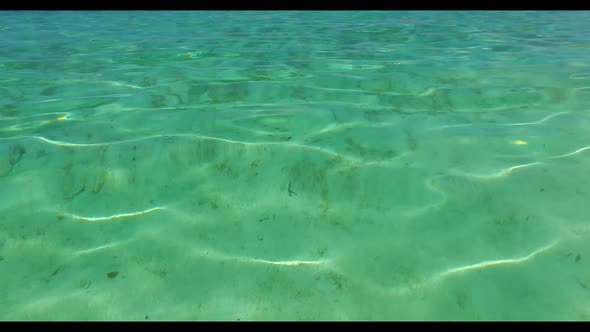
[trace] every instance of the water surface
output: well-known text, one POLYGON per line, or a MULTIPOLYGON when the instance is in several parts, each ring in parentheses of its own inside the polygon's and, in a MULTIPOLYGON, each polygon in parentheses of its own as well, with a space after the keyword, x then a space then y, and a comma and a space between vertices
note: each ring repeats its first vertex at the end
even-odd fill
POLYGON ((1 12, 0 22, 0 320, 590 320, 590 254, 588 217, 590 153, 590 14, 586 12, 189 12, 1 12))

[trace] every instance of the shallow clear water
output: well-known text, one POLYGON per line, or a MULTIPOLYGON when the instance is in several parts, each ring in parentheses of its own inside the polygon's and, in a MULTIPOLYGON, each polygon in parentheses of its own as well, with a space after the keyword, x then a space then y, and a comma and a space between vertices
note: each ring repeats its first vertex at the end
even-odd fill
POLYGON ((590 153, 590 12, 431 12, 0 12, 0 320, 590 320, 590 227, 588 217, 590 153))

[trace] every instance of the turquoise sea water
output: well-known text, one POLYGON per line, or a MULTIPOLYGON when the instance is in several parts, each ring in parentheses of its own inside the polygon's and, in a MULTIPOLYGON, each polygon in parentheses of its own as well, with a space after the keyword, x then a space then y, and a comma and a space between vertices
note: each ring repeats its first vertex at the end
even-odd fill
POLYGON ((590 12, 148 12, 1 12, 0 22, 0 320, 590 320, 590 176, 590 12))

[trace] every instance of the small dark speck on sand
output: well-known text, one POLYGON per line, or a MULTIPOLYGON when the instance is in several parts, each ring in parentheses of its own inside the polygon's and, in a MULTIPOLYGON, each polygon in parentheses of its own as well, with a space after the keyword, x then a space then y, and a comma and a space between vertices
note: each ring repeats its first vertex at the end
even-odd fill
POLYGON ((112 279, 116 277, 118 277, 116 276, 120 273, 117 271, 113 271, 106 274, 107 277, 112 279))

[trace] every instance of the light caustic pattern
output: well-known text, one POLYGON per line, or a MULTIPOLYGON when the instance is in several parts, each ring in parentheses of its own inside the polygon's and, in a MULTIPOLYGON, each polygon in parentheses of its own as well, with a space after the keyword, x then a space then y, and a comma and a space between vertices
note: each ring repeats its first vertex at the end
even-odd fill
POLYGON ((163 313, 158 319, 233 319, 237 307, 259 319, 332 319, 338 315, 362 319, 412 319, 407 301, 424 296, 419 309, 439 318, 476 319, 551 317, 588 320, 583 311, 588 248, 581 241, 588 236, 584 222, 590 142, 589 88, 588 44, 582 37, 590 33, 588 13, 460 13, 377 12, 365 13, 230 12, 122 13, 57 13, 51 18, 33 13, 2 13, 3 54, 0 99, 0 220, 0 264, 4 272, 0 292, 5 295, 0 319, 135 319, 163 313), (524 275, 546 269, 538 284, 561 286, 522 289, 523 300, 500 289, 493 310, 434 298, 436 292, 452 294, 455 281, 485 282, 503 272, 524 275), (99 305, 65 306, 62 291, 94 298, 99 305), (110 271, 120 271, 119 277, 105 277, 110 271), (30 303, 46 303, 37 312, 30 303), (446 315, 459 305, 458 315, 446 315))
POLYGON ((155 211, 162 210, 166 209, 166 207, 155 207, 144 210, 133 212, 128 212, 115 214, 110 216, 104 216, 92 217, 82 216, 74 214, 66 214, 73 218, 79 220, 90 222, 99 222, 108 221, 121 218, 135 217, 150 213, 155 211))
MULTIPOLYGON (((388 294, 392 296, 405 295, 420 288, 441 286, 442 282, 448 278, 461 274, 501 266, 517 266, 532 261, 535 257, 556 247, 563 240, 556 240, 521 257, 492 259, 447 269, 429 277, 425 277, 420 281, 387 287, 378 285, 352 276, 351 271, 343 270, 339 265, 339 260, 346 258, 340 257, 312 260, 295 259, 291 260, 276 260, 227 254, 215 249, 195 249, 191 255, 196 258, 217 261, 226 261, 244 264, 266 265, 280 267, 315 267, 320 270, 337 272, 357 284, 382 294, 388 294)), ((156 207, 142 211, 117 214, 109 217, 85 217, 74 215, 69 215, 73 218, 90 222, 105 221, 111 221, 115 219, 142 216, 154 211, 165 210, 172 212, 174 216, 188 218, 189 215, 173 208, 156 207)), ((80 255, 90 254, 122 245, 122 243, 111 243, 94 248, 78 251, 80 255)))
MULTIPOLYGON (((515 258, 506 258, 483 261, 458 267, 450 268, 416 283, 387 287, 374 285, 362 280, 355 280, 356 283, 363 284, 370 289, 383 293, 393 295, 402 295, 420 288, 427 287, 433 287, 439 284, 447 278, 464 273, 505 265, 516 265, 523 264, 532 260, 537 256, 557 246, 561 241, 553 241, 553 242, 537 249, 524 256, 515 258)), ((320 269, 328 271, 334 271, 344 275, 348 275, 348 279, 355 279, 350 276, 350 271, 344 271, 338 265, 338 259, 302 260, 284 260, 282 261, 231 255, 210 249, 200 249, 193 252, 195 257, 220 261, 227 261, 238 262, 244 264, 260 264, 281 267, 296 267, 315 266, 320 269)), ((78 219, 89 221, 107 221, 112 219, 142 215, 155 210, 159 210, 163 208, 153 208, 145 211, 130 213, 124 213, 109 217, 89 217, 72 216, 78 219)), ((90 249, 80 251, 79 254, 87 254, 102 250, 111 248, 120 244, 115 243, 113 244, 105 245, 90 249)))

